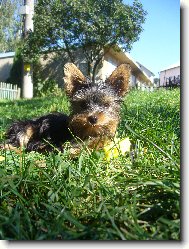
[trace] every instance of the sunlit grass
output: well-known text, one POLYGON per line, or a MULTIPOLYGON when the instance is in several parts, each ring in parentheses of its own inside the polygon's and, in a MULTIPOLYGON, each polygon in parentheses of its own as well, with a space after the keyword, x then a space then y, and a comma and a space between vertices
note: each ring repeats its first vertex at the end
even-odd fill
MULTIPOLYGON (((180 107, 180 93, 177 89, 169 91, 163 90, 150 93, 135 91, 129 93, 123 104, 121 114, 121 120, 118 130, 118 136, 122 138, 129 137, 132 142, 132 152, 109 161, 104 160, 104 155, 101 151, 89 153, 85 148, 77 159, 71 159, 68 148, 64 153, 52 154, 45 156, 34 152, 20 155, 10 151, 1 151, 0 155, 5 159, 0 161, 0 238, 12 240, 78 239, 103 240, 180 240, 180 234, 180 107)), ((69 103, 64 95, 54 98, 42 98, 30 100, 21 100, 13 102, 4 101, 0 102, 0 138, 3 142, 3 135, 6 128, 13 120, 35 117, 53 111, 63 111, 69 114, 69 103)))

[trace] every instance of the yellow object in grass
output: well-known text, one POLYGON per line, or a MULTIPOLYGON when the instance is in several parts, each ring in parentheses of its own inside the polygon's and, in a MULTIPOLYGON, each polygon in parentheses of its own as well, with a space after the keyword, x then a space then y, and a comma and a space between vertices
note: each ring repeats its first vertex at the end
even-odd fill
POLYGON ((4 161, 5 159, 5 157, 1 156, 0 157, 0 161, 4 161))
POLYGON ((130 141, 128 137, 127 137, 123 139, 117 138, 113 138, 115 139, 108 144, 104 146, 105 159, 108 161, 110 161, 110 159, 117 158, 121 153, 121 155, 125 155, 125 153, 130 151, 131 142, 130 141))

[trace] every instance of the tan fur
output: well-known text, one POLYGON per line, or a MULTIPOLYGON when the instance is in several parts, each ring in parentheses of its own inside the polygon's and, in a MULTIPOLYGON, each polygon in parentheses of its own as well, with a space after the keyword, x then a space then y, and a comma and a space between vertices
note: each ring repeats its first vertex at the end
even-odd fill
POLYGON ((22 150, 17 148, 18 147, 13 146, 10 144, 5 144, 2 148, 6 150, 10 150, 14 151, 19 154, 23 153, 22 152, 22 150))
POLYGON ((85 76, 82 73, 73 63, 66 63, 64 67, 64 71, 65 77, 64 76, 65 90, 66 92, 69 96, 73 94, 77 89, 79 85, 85 84, 86 80, 85 76))
POLYGON ((131 68, 129 64, 122 64, 116 68, 108 78, 106 81, 112 85, 117 92, 119 96, 123 96, 128 92, 129 88, 129 84, 131 73, 131 68), (120 90, 117 90, 118 89, 120 90))
POLYGON ((31 126, 27 127, 26 132, 21 134, 20 135, 20 139, 19 137, 20 143, 20 147, 23 148, 21 147, 26 147, 28 142, 32 136, 34 132, 33 127, 29 127, 31 126))
POLYGON ((114 120, 112 121, 111 117, 110 119, 103 113, 93 113, 98 119, 97 123, 93 125, 90 124, 87 119, 88 119, 88 116, 82 114, 80 115, 74 115, 70 123, 70 128, 73 132, 77 136, 84 140, 87 137, 91 137, 89 136, 96 137, 101 136, 102 134, 106 136, 107 135, 106 132, 107 131, 106 127, 108 127, 109 132, 111 129, 111 136, 114 136, 115 133, 117 128, 118 122, 120 120, 114 120))

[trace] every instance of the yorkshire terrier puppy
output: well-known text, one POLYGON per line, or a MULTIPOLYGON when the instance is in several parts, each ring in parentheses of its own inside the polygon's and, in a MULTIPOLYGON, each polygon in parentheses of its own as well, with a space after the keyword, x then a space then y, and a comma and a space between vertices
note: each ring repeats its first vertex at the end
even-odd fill
POLYGON ((66 94, 69 96, 72 109, 70 117, 62 113, 52 113, 32 120, 18 121, 13 123, 6 132, 6 143, 4 148, 9 149, 23 148, 28 152, 32 151, 45 152, 49 152, 55 149, 62 151, 64 150, 64 144, 66 141, 70 141, 73 154, 78 154, 80 150, 77 141, 84 141, 89 148, 94 149, 102 148, 107 141, 112 139, 115 135, 119 121, 119 114, 121 101, 122 99, 128 91, 131 71, 131 67, 127 64, 122 64, 115 69, 111 75, 107 78, 105 82, 92 82, 86 77, 82 73, 73 63, 67 63, 64 67, 64 80, 65 84, 64 86, 66 94))

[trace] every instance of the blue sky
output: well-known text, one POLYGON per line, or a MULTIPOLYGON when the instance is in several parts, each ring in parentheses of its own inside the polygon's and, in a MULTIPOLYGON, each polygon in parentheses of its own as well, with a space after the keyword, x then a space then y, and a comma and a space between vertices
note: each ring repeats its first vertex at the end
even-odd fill
MULTIPOLYGON (((138 41, 133 44, 133 48, 130 52, 131 57, 142 64, 154 73, 157 78, 158 76, 158 72, 170 65, 176 63, 180 60, 180 0, 139 0, 143 5, 143 7, 148 13, 146 17, 146 21, 143 27, 144 31, 142 32, 138 41)), ((125 4, 126 3, 132 4, 133 0, 124 0, 125 4)))

